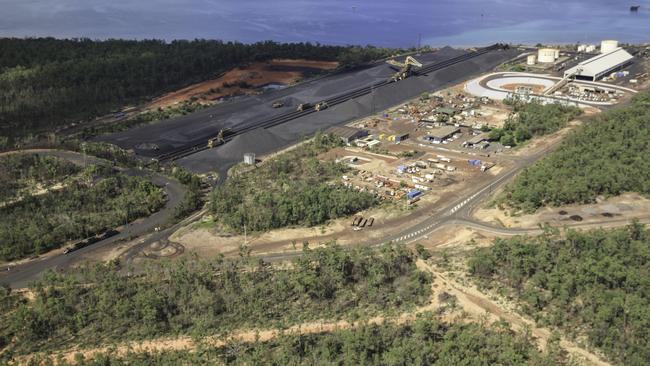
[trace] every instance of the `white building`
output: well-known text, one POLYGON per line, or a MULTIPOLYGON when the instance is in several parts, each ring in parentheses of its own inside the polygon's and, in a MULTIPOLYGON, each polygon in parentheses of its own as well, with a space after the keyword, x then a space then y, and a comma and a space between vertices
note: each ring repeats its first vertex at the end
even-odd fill
POLYGON ((619 48, 617 40, 603 40, 601 43, 601 53, 605 54, 613 51, 619 48))
POLYGON ((544 48, 538 50, 538 54, 537 58, 538 62, 543 63, 554 63, 556 59, 556 49, 544 48))
POLYGON ((630 64, 634 57, 622 48, 618 48, 608 53, 602 54, 581 62, 577 65, 565 71, 564 75, 565 77, 574 74, 576 79, 583 80, 595 81, 612 72, 630 64))

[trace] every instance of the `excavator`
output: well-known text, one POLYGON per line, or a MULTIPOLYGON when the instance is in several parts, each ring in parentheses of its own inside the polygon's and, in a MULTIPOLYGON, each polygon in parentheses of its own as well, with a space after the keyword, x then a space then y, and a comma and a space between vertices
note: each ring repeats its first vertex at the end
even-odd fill
POLYGON ((407 56, 403 63, 391 59, 386 61, 390 65, 398 70, 390 79, 390 80, 395 82, 406 78, 410 76, 413 66, 420 67, 424 65, 411 56, 407 56))
POLYGON ((225 142, 224 138, 225 134, 226 134, 230 132, 230 128, 226 128, 224 129, 220 129, 220 130, 216 137, 210 138, 208 141, 207 147, 211 149, 215 146, 225 142))

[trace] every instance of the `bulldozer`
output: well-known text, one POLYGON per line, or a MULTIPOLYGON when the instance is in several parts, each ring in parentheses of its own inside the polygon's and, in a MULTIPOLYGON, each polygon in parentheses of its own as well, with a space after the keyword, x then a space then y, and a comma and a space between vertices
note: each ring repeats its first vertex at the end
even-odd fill
POLYGON ((329 106, 327 102, 325 101, 319 102, 321 103, 316 104, 314 108, 317 112, 328 108, 329 106))
POLYGON ((226 133, 230 132, 230 128, 225 128, 227 129, 220 129, 216 137, 210 138, 208 141, 207 147, 211 149, 215 146, 225 142, 224 138, 226 133))
POLYGON ((394 68, 398 70, 390 79, 390 80, 395 82, 399 80, 402 80, 410 76, 413 66, 422 67, 422 63, 421 63, 411 56, 407 56, 404 62, 402 63, 395 60, 387 60, 386 62, 394 68))

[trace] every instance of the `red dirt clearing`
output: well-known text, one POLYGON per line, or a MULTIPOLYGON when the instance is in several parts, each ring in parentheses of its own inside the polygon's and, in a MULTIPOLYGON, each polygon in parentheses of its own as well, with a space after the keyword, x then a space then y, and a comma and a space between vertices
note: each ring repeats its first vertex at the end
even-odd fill
POLYGON ((151 102, 147 109, 166 108, 194 97, 198 98, 199 102, 209 102, 224 96, 249 93, 262 86, 272 83, 287 85, 295 83, 302 78, 307 70, 321 71, 332 70, 338 67, 338 62, 328 61, 297 60, 289 59, 275 59, 267 62, 258 62, 246 67, 232 69, 218 78, 195 84, 167 94, 151 102), (245 83, 242 88, 238 83, 245 83))

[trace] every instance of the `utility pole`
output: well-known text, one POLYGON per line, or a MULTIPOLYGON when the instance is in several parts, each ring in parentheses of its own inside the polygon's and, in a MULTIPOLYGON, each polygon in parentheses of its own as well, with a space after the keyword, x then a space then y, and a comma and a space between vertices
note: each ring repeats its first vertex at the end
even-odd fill
POLYGON ((85 168, 87 164, 86 160, 86 145, 87 144, 83 143, 81 145, 83 156, 83 164, 84 168, 85 168))
POLYGON ((418 33, 418 42, 417 47, 418 51, 420 50, 421 46, 421 33, 418 33))

